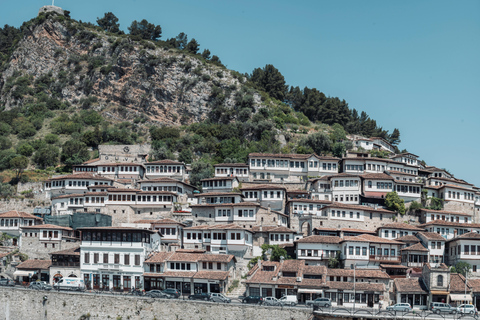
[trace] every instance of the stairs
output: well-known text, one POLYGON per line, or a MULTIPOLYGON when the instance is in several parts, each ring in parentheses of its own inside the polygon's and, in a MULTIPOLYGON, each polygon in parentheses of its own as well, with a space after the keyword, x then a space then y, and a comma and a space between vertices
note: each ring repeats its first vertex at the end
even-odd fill
POLYGON ((245 259, 237 257, 236 270, 236 276, 234 280, 238 280, 239 282, 238 286, 230 292, 225 295, 231 298, 237 298, 240 296, 244 295, 246 288, 245 283, 245 279, 242 279, 242 276, 246 275, 249 270, 247 266, 249 261, 248 259, 245 259))

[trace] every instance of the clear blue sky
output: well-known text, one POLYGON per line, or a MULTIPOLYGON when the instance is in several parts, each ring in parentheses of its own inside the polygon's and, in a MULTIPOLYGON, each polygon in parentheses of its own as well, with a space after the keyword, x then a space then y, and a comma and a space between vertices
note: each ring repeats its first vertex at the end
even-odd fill
MULTIPOLYGON (((447 169, 457 177, 480 186, 480 171, 475 167, 480 155, 478 125, 480 114, 478 95, 480 91, 480 0, 447 1, 437 0, 386 1, 330 0, 295 1, 277 0, 254 1, 144 0, 86 0, 80 1, 56 0, 55 4, 71 12, 72 18, 93 23, 106 12, 111 11, 119 18, 122 29, 126 30, 133 20, 145 19, 162 27, 162 39, 173 37, 182 31, 199 42, 202 50, 206 48, 218 56, 227 67, 243 73, 250 73, 254 68, 272 64, 280 70, 289 85, 316 88, 328 95, 345 99, 351 108, 366 112, 385 129, 399 128, 402 141, 399 148, 416 154, 428 164, 447 169)), ((23 22, 35 17, 40 7, 52 3, 45 0, 1 1, 0 23, 18 27, 23 22)))

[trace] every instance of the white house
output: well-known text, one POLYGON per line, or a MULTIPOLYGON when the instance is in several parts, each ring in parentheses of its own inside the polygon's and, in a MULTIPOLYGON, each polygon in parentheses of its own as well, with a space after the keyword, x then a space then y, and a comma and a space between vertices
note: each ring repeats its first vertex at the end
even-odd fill
POLYGON ((187 172, 186 167, 184 163, 172 160, 165 159, 165 160, 154 161, 152 162, 147 162, 143 164, 145 168, 145 177, 150 180, 161 178, 172 178, 181 181, 185 181, 187 176, 187 172))
POLYGON ((341 252, 341 244, 342 238, 335 236, 331 236, 313 235, 311 236, 305 237, 296 241, 295 242, 297 246, 297 259, 301 260, 305 260, 305 265, 324 265, 328 266, 328 262, 330 258, 335 258, 340 257, 339 253, 341 252))
POLYGON ((127 290, 133 287, 143 289, 142 279, 144 271, 144 262, 150 254, 158 250, 160 245, 160 235, 155 231, 142 229, 122 227, 94 227, 90 228, 78 228, 82 233, 80 268, 84 280, 91 288, 110 288, 127 290))
POLYGON ((220 163, 222 164, 218 164, 214 165, 215 173, 215 177, 230 177, 234 176, 238 178, 240 182, 241 181, 248 181, 249 179, 249 168, 247 164, 243 163, 220 163))
POLYGON ((480 234, 476 232, 470 232, 461 235, 453 239, 447 241, 447 246, 445 254, 447 261, 449 265, 454 265, 459 262, 464 262, 468 263, 471 267, 471 271, 475 273, 480 272, 480 234))

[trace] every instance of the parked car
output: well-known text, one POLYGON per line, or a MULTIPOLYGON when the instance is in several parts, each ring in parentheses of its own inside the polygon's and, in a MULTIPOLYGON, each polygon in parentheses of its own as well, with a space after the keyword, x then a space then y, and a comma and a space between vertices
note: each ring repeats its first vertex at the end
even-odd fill
POLYGON ((210 300, 214 302, 219 302, 230 303, 231 301, 231 299, 220 293, 210 293, 210 300))
POLYGON ((308 301, 307 306, 312 306, 315 308, 327 308, 331 307, 332 304, 330 299, 328 298, 318 298, 312 301, 308 301))
POLYGON ((438 314, 441 313, 445 313, 456 314, 457 312, 457 308, 455 307, 453 307, 446 303, 434 302, 432 303, 431 304, 431 311, 438 314))
POLYGON ((296 295, 286 295, 279 299, 279 302, 283 305, 287 305, 294 306, 298 304, 298 300, 296 295))
POLYGON ((410 304, 408 303, 397 303, 397 304, 390 306, 389 306, 385 309, 388 311, 395 311, 408 312, 412 310, 412 308, 410 304))
POLYGON ((5 278, 1 279, 0 280, 0 285, 3 286, 15 286, 15 282, 12 280, 5 278))
POLYGON ((474 315, 478 314, 477 310, 476 310, 474 305, 468 304, 462 304, 457 308, 457 312, 461 314, 465 314, 474 315))
POLYGON ((153 298, 167 298, 167 294, 164 293, 160 290, 151 290, 147 292, 146 291, 145 296, 153 298))
POLYGON ((249 303, 262 304, 263 300, 264 299, 260 296, 247 296, 242 299, 242 303, 249 303))
POLYGON ((86 290, 85 289, 84 279, 75 278, 65 277, 60 279, 57 283, 54 283, 53 288, 57 290, 82 291, 86 290))
POLYGON ((168 298, 179 298, 181 294, 180 293, 177 289, 171 288, 170 288, 162 291, 162 292, 166 294, 168 298))
POLYGON ((200 300, 209 301, 210 299, 210 297, 208 293, 201 292, 203 293, 196 293, 188 296, 188 299, 191 300, 200 300))
POLYGON ((28 288, 30 289, 41 290, 52 290, 52 286, 46 282, 44 281, 34 281, 36 282, 31 282, 28 288))
POLYGON ((281 304, 281 302, 277 299, 274 297, 264 297, 263 300, 263 305, 274 306, 280 306, 281 304))

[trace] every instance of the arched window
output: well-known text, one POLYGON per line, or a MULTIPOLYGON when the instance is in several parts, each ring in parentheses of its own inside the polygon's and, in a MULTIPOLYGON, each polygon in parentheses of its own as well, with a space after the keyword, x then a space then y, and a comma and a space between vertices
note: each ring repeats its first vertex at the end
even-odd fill
POLYGON ((437 280, 437 286, 443 286, 443 275, 438 275, 437 280))

